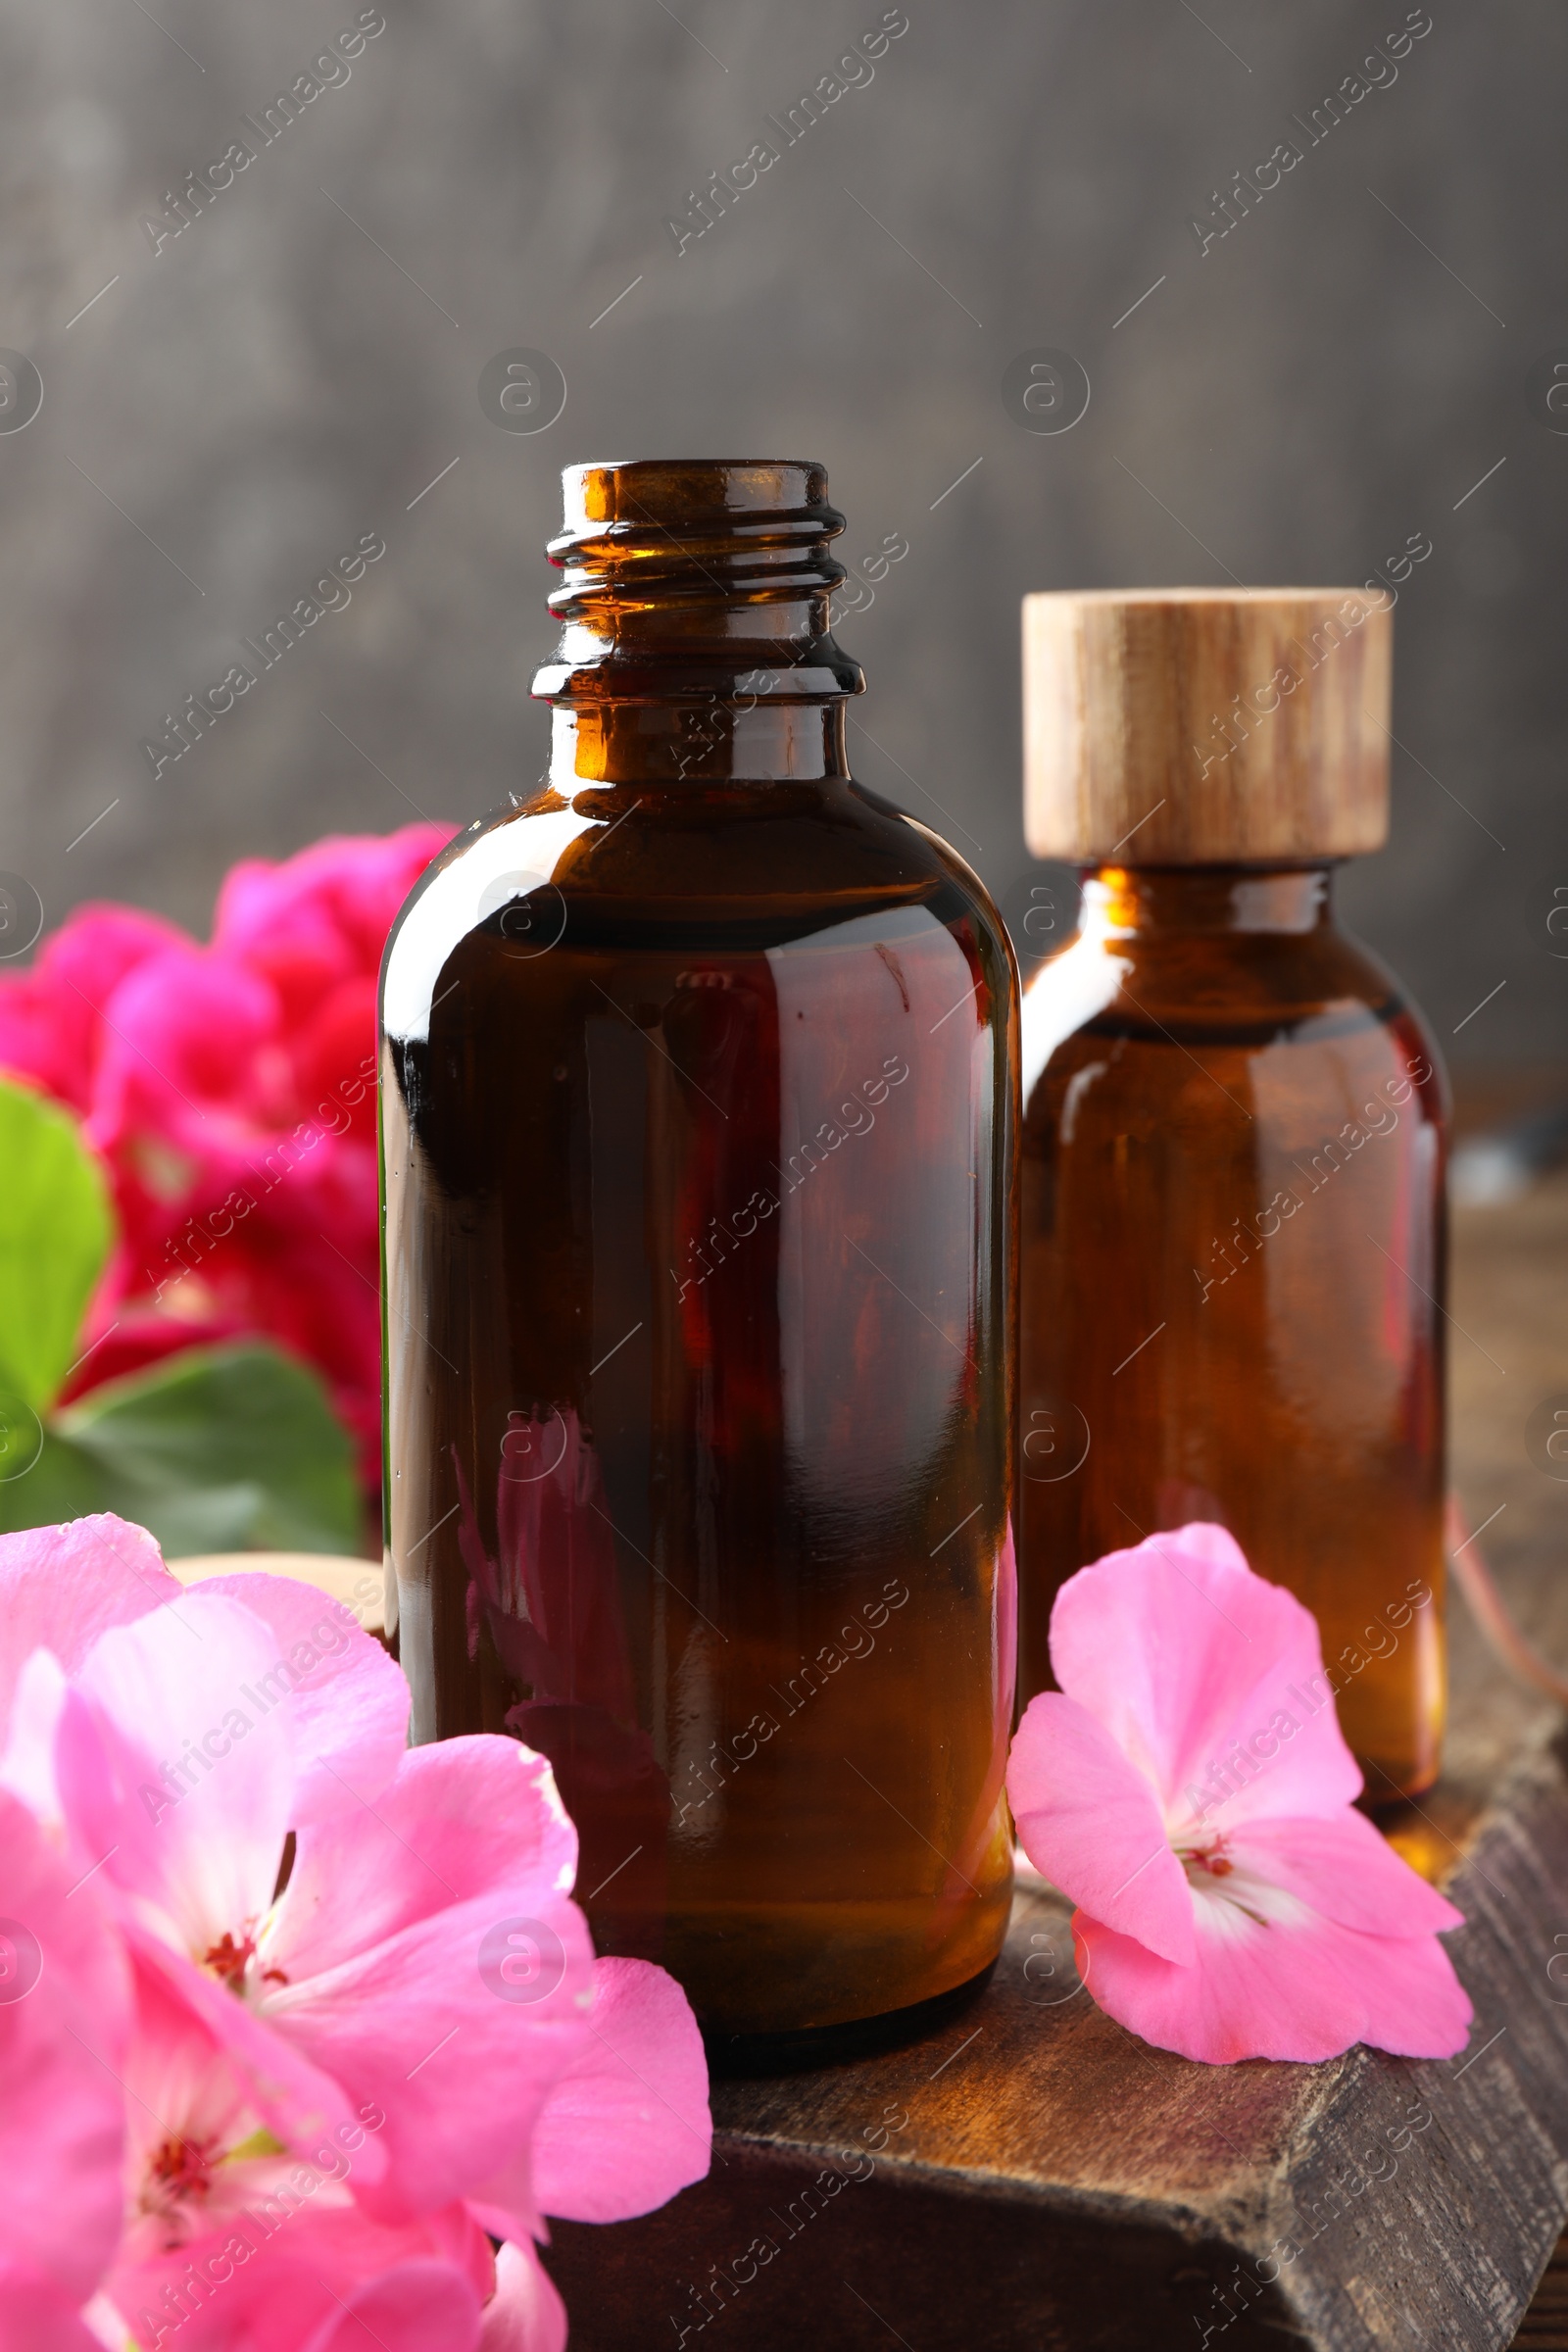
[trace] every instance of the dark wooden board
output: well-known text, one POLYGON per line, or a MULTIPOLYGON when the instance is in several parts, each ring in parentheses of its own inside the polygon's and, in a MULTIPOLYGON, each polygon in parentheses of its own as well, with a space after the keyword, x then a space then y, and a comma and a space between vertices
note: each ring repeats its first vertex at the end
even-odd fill
MULTIPOLYGON (((1326 2066, 1201 2068, 1142 2044, 1096 2009, 1073 1976, 1065 1907, 1047 1890, 1021 1890, 998 1976, 970 2011, 928 2041, 850 2066, 778 2080, 715 2084, 716 2156, 710 2179, 648 2219, 607 2230, 558 2224, 548 2261, 568 2301, 575 2352, 731 2341, 752 2351, 905 2345, 912 2352, 1150 2352, 1222 2344, 1231 2352, 1294 2341, 1327 2351, 1498 2352, 1511 2342, 1568 2213, 1568 1987, 1546 1972, 1568 1945, 1568 1769, 1558 1716, 1495 1669, 1454 1600, 1454 1708, 1444 1784, 1392 1826, 1399 1846, 1447 1887, 1469 1922, 1450 1944, 1478 2013, 1469 2048, 1449 2064, 1405 2064, 1360 2048, 1326 2066)), ((1471 1211, 1460 1221, 1453 1312, 1455 1474, 1474 1525, 1504 1505, 1484 1544, 1515 1610, 1537 1642, 1568 1662, 1568 1488, 1533 1465, 1525 1440, 1531 1409, 1568 1379, 1568 1184, 1556 1183, 1511 1210, 1471 1211)))
POLYGON ((1514 2341, 1513 2352, 1568 2352, 1568 2235, 1560 2240, 1514 2341))

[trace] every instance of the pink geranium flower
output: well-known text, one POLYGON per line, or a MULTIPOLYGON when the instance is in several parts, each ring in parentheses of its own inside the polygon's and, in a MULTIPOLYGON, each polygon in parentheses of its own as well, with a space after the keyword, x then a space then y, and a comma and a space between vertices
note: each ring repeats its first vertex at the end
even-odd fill
POLYGON ((368 1488, 377 1487, 380 1425, 374 1104, 375 986, 385 935, 415 880, 450 838, 451 827, 415 823, 387 837, 331 838, 280 862, 246 860, 231 870, 220 891, 211 946, 137 908, 96 905, 75 909, 24 973, 0 973, 0 1066, 75 1110, 111 1173, 121 1236, 85 1335, 98 1343, 83 1359, 73 1394, 189 1347, 261 1333, 318 1366, 361 1447, 368 1488))
MULTIPOLYGON (((77 2054, 102 2082, 128 2088, 121 2235, 99 2305, 148 2352, 174 2331, 189 2351, 348 2352, 368 2328, 395 2352, 560 2352, 565 2318, 533 2250, 550 2213, 598 2222, 648 2211, 707 2172, 710 2133, 702 2044, 685 1996, 662 1970, 631 1960, 597 1961, 571 1894, 577 1844, 543 1759, 512 1740, 482 1736, 407 1751, 408 1689, 398 1668, 346 1612, 305 1587, 254 1573, 180 1592, 144 1534, 109 1518, 0 1541, 0 1594, 36 1647, 0 1704, 0 1797, 49 1839, 89 1902, 132 1997, 74 2019, 77 2054)), ((90 2239, 63 2291, 89 2289, 111 2249, 90 2239)))
POLYGON ((93 2352, 94 2342, 78 2316, 112 2259, 120 2229, 123 2107, 112 2065, 122 2058, 128 2020, 128 1970, 91 1886, 81 1886, 75 1862, 13 1794, 0 1792, 0 2346, 7 2352, 93 2352), (89 2018, 96 2048, 81 2036, 89 2018))
POLYGON ((135 2025, 126 2071, 128 2132, 123 2235, 104 2298, 124 2319, 141 2352, 173 2341, 189 2352, 227 2352, 238 2343, 302 2347, 332 2344, 347 2314, 346 2344, 374 2340, 466 2352, 476 2343, 498 2287, 496 2265, 487 2235, 460 2202, 402 2226, 372 2220, 357 2200, 354 2183, 374 2166, 387 2118, 373 2102, 307 2144, 282 2144, 258 2107, 247 2072, 212 2030, 195 2018, 160 1973, 141 1964, 136 1969, 135 2025))
POLYGON ((1050 1649, 1060 1691, 1037 1694, 1018 1727, 1007 1785, 1020 1841, 1031 1862, 1073 1899, 1089 1990, 1109 2015, 1148 2040, 1197 2060, 1326 2059, 1361 2040, 1408 2057, 1447 2057, 1464 2045, 1473 2010, 1436 1935, 1463 1925, 1461 1915, 1408 1867, 1353 1806, 1362 1779, 1339 1729, 1312 1615, 1287 1592, 1253 1574, 1232 1537, 1219 1526, 1194 1524, 1107 1555, 1064 1584, 1053 1609, 1050 1649))

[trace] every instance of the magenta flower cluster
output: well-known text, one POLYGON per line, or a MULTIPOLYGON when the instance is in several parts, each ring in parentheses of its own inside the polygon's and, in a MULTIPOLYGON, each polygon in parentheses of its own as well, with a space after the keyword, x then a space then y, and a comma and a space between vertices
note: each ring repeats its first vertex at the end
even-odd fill
POLYGON ((450 838, 452 827, 415 823, 388 837, 330 837, 283 861, 243 860, 220 890, 210 946, 156 915, 115 904, 78 907, 44 944, 29 970, 0 977, 0 1070, 20 1076, 76 1113, 110 1172, 122 1235, 91 1314, 76 1392, 187 1348, 260 1334, 317 1366, 360 1446, 368 1491, 378 1490, 380 1431, 375 1132, 375 997, 380 958, 390 925, 413 884, 450 838))

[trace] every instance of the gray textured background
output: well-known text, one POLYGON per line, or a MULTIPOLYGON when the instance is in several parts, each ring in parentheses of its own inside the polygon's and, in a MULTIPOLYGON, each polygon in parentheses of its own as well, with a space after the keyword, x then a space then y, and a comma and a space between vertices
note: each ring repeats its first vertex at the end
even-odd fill
POLYGON ((1358 580, 1415 531, 1435 544, 1398 605, 1395 841, 1346 882, 1350 917, 1412 983, 1458 1063, 1542 1062, 1560 1050, 1568 973, 1545 922, 1568 867, 1559 787, 1568 444, 1529 411, 1531 364, 1568 337, 1563 120, 1568 20, 1559 0, 1432 1, 1433 31, 1233 232, 1202 255, 1188 222, 1224 174, 1258 162, 1407 9, 1302 0, 907 0, 908 31, 710 233, 678 256, 664 220, 880 19, 877 3, 628 0, 384 0, 388 27, 207 211, 155 256, 140 220, 355 20, 358 0, 0 0, 1 340, 40 368, 45 404, 26 430, 0 436, 4 623, 0 630, 0 863, 33 880, 52 925, 82 897, 123 895, 204 928, 218 877, 237 854, 288 852, 327 828, 390 829, 416 810, 466 817, 542 767, 547 724, 525 687, 549 641, 541 546, 558 521, 558 467, 581 457, 788 454, 825 460, 855 559, 901 531, 911 552, 840 634, 869 672, 859 772, 953 833, 1017 919, 1036 881, 1020 834, 1016 601, 1027 588, 1073 584, 1358 580), (366 531, 385 536, 387 555, 203 742, 154 783, 138 742, 366 531), (1065 346, 1091 374, 1091 410, 1069 434, 1027 434, 1002 406, 1002 370, 1029 345, 1065 346), (519 344, 551 353, 570 386, 564 415, 534 436, 498 430, 475 395, 483 363, 519 344))

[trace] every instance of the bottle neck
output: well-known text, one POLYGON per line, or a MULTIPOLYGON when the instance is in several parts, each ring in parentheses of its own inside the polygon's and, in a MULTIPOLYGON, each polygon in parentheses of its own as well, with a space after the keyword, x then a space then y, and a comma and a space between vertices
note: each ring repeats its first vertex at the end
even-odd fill
POLYGON ((1332 862, 1273 868, 1217 866, 1136 868, 1106 864, 1086 870, 1082 878, 1081 935, 1107 941, 1164 933, 1302 934, 1334 927, 1332 862))
POLYGON ((549 601, 564 629, 555 658, 537 672, 533 692, 554 704, 552 784, 564 796, 592 783, 674 787, 847 776, 844 700, 864 688, 859 667, 837 648, 830 626, 830 596, 847 574, 827 551, 844 519, 829 504, 822 467, 792 462, 654 462, 573 467, 565 474, 566 526, 548 551, 564 580, 549 601))
POLYGON ((586 707, 558 704, 552 713, 551 785, 565 798, 587 785, 632 783, 670 787, 849 777, 844 701, 767 701, 744 696, 653 703, 607 701, 586 707))

